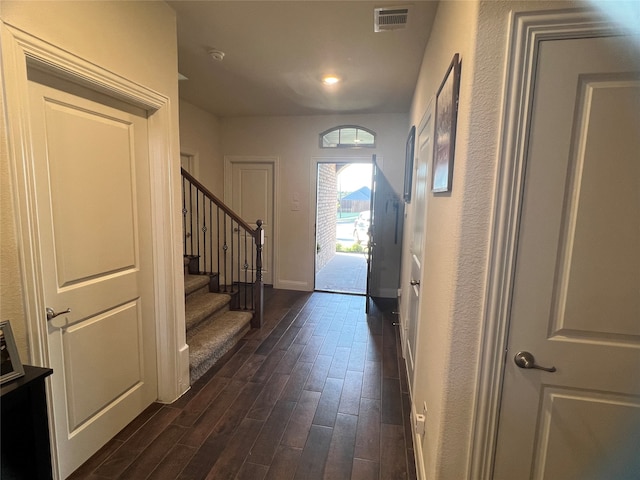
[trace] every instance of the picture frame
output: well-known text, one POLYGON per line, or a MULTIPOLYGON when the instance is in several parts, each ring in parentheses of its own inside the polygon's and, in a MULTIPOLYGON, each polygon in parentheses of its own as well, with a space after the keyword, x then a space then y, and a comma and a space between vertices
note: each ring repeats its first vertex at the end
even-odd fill
POLYGON ((433 159, 432 192, 437 193, 450 192, 452 188, 454 158, 460 79, 461 66, 459 60, 459 54, 455 53, 436 95, 435 116, 435 133, 433 159))
POLYGON ((24 369, 19 357, 19 355, 9 321, 0 321, 0 385, 25 375, 24 374, 24 369))
POLYGON ((405 161, 405 166, 404 187, 403 198, 406 203, 410 203, 411 199, 412 189, 413 163, 414 163, 415 137, 416 127, 412 126, 406 142, 405 161))

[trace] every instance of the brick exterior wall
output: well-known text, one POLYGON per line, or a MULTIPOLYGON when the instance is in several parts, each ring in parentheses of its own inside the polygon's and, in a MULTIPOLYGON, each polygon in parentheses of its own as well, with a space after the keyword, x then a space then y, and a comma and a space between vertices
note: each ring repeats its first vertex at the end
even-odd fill
POLYGON ((335 256, 336 238, 337 204, 337 177, 335 164, 318 164, 317 217, 316 237, 317 239, 316 254, 316 273, 335 256))

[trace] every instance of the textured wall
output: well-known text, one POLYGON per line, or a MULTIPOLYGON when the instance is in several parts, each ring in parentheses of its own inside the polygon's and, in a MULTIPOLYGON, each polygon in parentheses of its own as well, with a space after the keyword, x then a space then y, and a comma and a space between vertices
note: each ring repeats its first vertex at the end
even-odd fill
MULTIPOLYGON (((24 364, 29 357, 28 346, 21 283, 21 276, 19 265, 18 251, 12 194, 12 184, 10 178, 8 151, 6 140, 6 128, 3 115, 0 115, 0 320, 9 320, 11 325, 18 348, 19 354, 24 364)), ((0 95, 0 107, 4 98, 0 95)))

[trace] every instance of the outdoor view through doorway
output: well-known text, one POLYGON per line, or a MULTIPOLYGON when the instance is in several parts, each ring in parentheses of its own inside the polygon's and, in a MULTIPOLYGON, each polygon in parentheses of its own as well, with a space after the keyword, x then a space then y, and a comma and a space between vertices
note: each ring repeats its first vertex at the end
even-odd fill
POLYGON ((315 274, 315 290, 366 295, 367 263, 370 215, 372 165, 368 163, 319 163, 317 174, 316 241, 315 274))

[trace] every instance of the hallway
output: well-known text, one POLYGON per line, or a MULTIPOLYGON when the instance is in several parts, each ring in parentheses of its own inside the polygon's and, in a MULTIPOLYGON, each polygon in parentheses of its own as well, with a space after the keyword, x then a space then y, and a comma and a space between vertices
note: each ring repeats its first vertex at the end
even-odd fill
POLYGON ((363 479, 416 479, 409 425, 409 402, 407 382, 392 310, 396 307, 387 301, 372 304, 369 315, 364 314, 365 298, 351 295, 299 292, 269 289, 265 300, 265 327, 249 332, 237 347, 193 386, 191 390, 171 405, 153 404, 69 478, 118 479, 275 479, 363 479))

